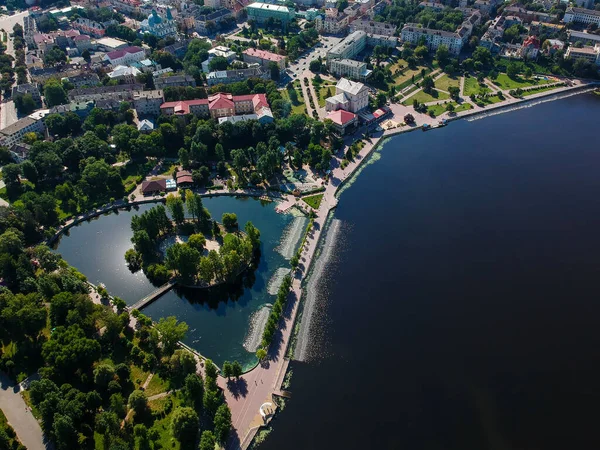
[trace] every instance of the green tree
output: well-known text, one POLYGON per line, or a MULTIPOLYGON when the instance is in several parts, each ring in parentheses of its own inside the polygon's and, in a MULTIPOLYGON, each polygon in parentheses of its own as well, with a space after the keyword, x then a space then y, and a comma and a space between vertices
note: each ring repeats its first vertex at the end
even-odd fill
POLYGON ((256 352, 256 356, 259 361, 263 361, 266 357, 267 356, 267 352, 265 349, 261 348, 259 348, 256 352))
POLYGON ((237 215, 233 213, 223 213, 222 218, 222 222, 225 227, 230 229, 231 228, 236 228, 238 225, 237 215))
POLYGON ((197 414, 192 408, 186 407, 178 407, 173 411, 171 421, 171 431, 174 437, 187 447, 191 446, 195 443, 199 429, 199 419, 197 414))
POLYGON ((130 409, 134 410, 136 415, 141 415, 145 413, 148 409, 148 400, 146 395, 143 391, 139 390, 134 390, 130 395, 128 401, 128 405, 130 409))
POLYGON ((441 67, 445 67, 447 64, 449 60, 449 51, 447 46, 442 44, 438 48, 436 52, 436 58, 439 63, 441 67))
POLYGON ((214 431, 216 439, 223 445, 226 441, 232 425, 231 420, 231 413, 227 405, 228 404, 223 404, 219 406, 216 412, 214 420, 214 431))
POLYGON ((167 268, 174 270, 179 278, 185 283, 194 283, 197 274, 201 256, 197 250, 186 244, 176 243, 167 249, 165 261, 167 268))
POLYGON ((198 233, 190 235, 188 240, 187 243, 191 248, 195 249, 200 253, 204 252, 205 243, 206 245, 206 240, 203 234, 201 233, 198 233))
POLYGON ((37 107, 37 105, 33 98, 31 94, 27 93, 28 94, 20 95, 16 96, 14 100, 15 106, 17 110, 20 115, 27 115, 32 113, 37 107))
POLYGON ((507 68, 506 71, 507 75, 511 78, 513 79, 517 78, 519 73, 519 69, 517 65, 513 63, 510 63, 507 68))
POLYGON ((161 318, 159 322, 156 324, 156 328, 160 336, 160 340, 163 346, 164 353, 168 355, 172 354, 176 347, 177 343, 183 339, 188 330, 188 325, 184 322, 178 322, 174 316, 170 316, 166 318, 161 318))
POLYGON ((232 376, 236 377, 234 378, 238 378, 243 374, 243 370, 241 365, 237 360, 232 363, 232 376))
POLYGON ((460 88, 455 86, 451 86, 448 88, 448 92, 449 92, 452 99, 454 100, 458 100, 460 95, 460 88))
POLYGON ((183 200, 180 196, 176 196, 172 194, 169 194, 166 199, 166 204, 174 220, 178 224, 182 224, 185 220, 185 213, 183 200))
POLYGON ((202 432, 202 433, 199 446, 199 450, 214 450, 216 442, 215 438, 212 432, 208 430, 206 430, 202 432))
POLYGON ((417 46, 414 51, 414 56, 420 59, 421 59, 425 58, 428 54, 428 49, 426 46, 422 45, 421 46, 417 46))
POLYGON ((44 88, 44 96, 46 103, 49 107, 67 103, 68 101, 67 95, 60 81, 54 79, 50 79, 46 84, 44 88))
POLYGON ((228 379, 233 376, 232 364, 228 361, 225 361, 222 366, 222 375, 228 379))
POLYGON ((434 86, 434 82, 431 76, 427 76, 425 77, 424 77, 421 84, 424 92, 429 93, 433 91, 434 86))

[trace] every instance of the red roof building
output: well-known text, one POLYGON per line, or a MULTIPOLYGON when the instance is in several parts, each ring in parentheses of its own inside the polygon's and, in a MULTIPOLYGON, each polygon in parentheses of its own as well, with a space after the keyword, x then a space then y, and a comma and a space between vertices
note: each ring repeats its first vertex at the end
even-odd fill
POLYGON ((170 102, 163 103, 160 108, 162 113, 166 115, 178 115, 195 114, 201 116, 209 116, 215 119, 237 115, 250 114, 256 113, 263 108, 270 108, 265 94, 256 94, 236 96, 226 93, 218 93, 205 99, 170 102))
POLYGON ((347 128, 357 123, 357 118, 356 114, 341 109, 334 111, 330 112, 326 117, 326 119, 330 119, 334 123, 334 127, 343 134, 345 133, 347 128))
POLYGON ((272 52, 267 51, 253 48, 247 48, 243 53, 243 61, 247 63, 257 63, 261 64, 264 68, 268 68, 268 67, 271 62, 275 62, 281 70, 285 68, 285 57, 272 52))
POLYGON ((166 179, 161 179, 159 180, 150 180, 142 182, 142 191, 143 195, 149 195, 156 194, 162 192, 166 192, 167 188, 166 187, 166 179))

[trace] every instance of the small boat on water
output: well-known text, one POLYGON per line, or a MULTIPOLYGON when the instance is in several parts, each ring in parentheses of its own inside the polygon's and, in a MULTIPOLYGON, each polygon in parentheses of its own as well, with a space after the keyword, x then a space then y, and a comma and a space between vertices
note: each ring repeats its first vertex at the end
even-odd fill
POLYGON ((431 129, 431 126, 428 124, 423 124, 422 126, 422 130, 425 131, 427 131, 431 129))

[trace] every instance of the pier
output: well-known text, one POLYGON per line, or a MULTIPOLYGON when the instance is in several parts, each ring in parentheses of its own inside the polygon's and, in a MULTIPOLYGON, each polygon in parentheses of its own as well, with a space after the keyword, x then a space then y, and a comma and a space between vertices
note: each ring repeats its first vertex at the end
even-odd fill
POLYGON ((142 309, 169 291, 175 286, 176 282, 173 278, 165 284, 160 287, 128 308, 130 311, 135 309, 140 310, 142 309))

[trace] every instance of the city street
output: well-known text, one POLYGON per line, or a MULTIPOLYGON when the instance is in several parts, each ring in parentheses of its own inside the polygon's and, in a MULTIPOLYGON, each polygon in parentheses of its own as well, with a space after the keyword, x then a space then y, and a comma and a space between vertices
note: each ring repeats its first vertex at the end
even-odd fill
POLYGON ((288 61, 288 65, 287 72, 292 79, 298 79, 303 72, 308 69, 311 61, 321 57, 324 62, 325 60, 327 51, 329 50, 343 39, 342 37, 328 36, 321 36, 319 43, 300 56, 297 61, 288 61))

